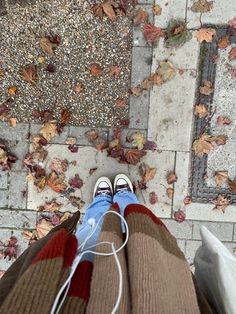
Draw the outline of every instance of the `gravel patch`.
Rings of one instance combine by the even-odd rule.
[[[116,108],[115,103],[116,99],[121,98],[128,100],[128,91],[130,83],[132,36],[132,26],[128,17],[123,16],[112,22],[106,17],[102,19],[94,16],[91,8],[94,3],[82,0],[73,1],[63,0],[40,0],[35,5],[23,7],[17,6],[10,7],[7,15],[0,18],[0,68],[4,73],[4,78],[0,82],[0,104],[9,98],[8,86],[17,86],[17,93],[12,96],[13,100],[11,104],[11,116],[16,117],[19,122],[25,122],[32,121],[32,110],[53,109],[55,119],[59,117],[61,110],[66,108],[72,112],[73,116],[71,124],[75,125],[99,127],[107,127],[119,125],[121,120],[128,118],[128,105],[124,108]],[[46,55],[40,47],[39,42],[41,38],[50,34],[58,34],[61,38],[61,44],[57,47],[53,56]],[[35,87],[23,81],[19,74],[20,67],[32,64],[37,64],[39,80]],[[88,67],[94,62],[99,63],[103,69],[101,77],[92,77]],[[110,66],[121,66],[120,76],[116,78],[108,75]],[[83,85],[83,91],[77,95],[72,88],[77,82]],[[53,74],[45,70],[46,66],[50,63],[54,65],[56,70]],[[37,58],[45,56],[45,64],[40,64]]]

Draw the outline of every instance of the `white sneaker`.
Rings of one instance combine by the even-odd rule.
[[[96,196],[103,195],[108,195],[112,197],[113,195],[113,189],[112,184],[109,178],[105,177],[100,177],[97,181],[94,188],[93,197],[94,199]]]
[[[115,177],[114,182],[114,194],[121,191],[128,191],[133,192],[133,186],[131,180],[124,174],[119,174]]]

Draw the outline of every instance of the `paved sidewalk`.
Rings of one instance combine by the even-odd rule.
[[[165,30],[171,18],[181,18],[187,22],[187,26],[191,31],[193,37],[180,48],[164,48],[164,39],[160,37],[159,44],[151,46],[146,43],[139,27],[134,27],[133,38],[131,80],[131,87],[135,87],[156,70],[160,61],[167,59],[171,61],[178,70],[174,79],[160,86],[154,86],[150,91],[146,91],[139,97],[130,96],[129,105],[129,127],[123,127],[122,140],[125,147],[131,146],[126,141],[126,135],[139,130],[150,140],[157,144],[157,151],[148,150],[142,161],[153,167],[157,168],[157,174],[148,184],[147,190],[138,193],[140,201],[148,206],[159,217],[163,218],[164,222],[176,238],[181,249],[185,254],[188,261],[192,263],[195,252],[201,243],[200,239],[199,226],[203,224],[209,228],[232,252],[236,245],[236,202],[226,207],[224,214],[221,210],[213,210],[214,206],[213,202],[205,200],[184,204],[185,197],[190,195],[191,180],[193,176],[193,160],[192,143],[194,139],[194,131],[195,119],[193,111],[196,100],[199,78],[200,45],[195,36],[198,29],[205,24],[210,24],[214,26],[226,24],[236,16],[236,0],[216,0],[211,11],[203,14],[191,12],[190,8],[195,1],[191,0],[160,0],[155,2],[163,9],[161,15],[153,16],[152,8],[155,3],[151,0],[140,0],[138,6],[143,8],[150,13],[149,21]],[[70,204],[67,198],[51,190],[47,189],[40,193],[36,191],[34,184],[29,179],[27,171],[23,164],[24,156],[33,148],[28,137],[38,133],[42,125],[34,123],[18,123],[15,128],[10,128],[8,124],[0,121],[0,138],[7,141],[11,152],[17,156],[18,160],[13,166],[11,171],[0,171],[0,238],[2,242],[7,241],[12,234],[18,238],[18,255],[28,246],[28,240],[21,235],[24,230],[34,230],[38,214],[37,208],[47,201],[54,199],[58,202],[63,204],[61,211],[74,212],[78,209]],[[60,136],[55,136],[47,147],[48,155],[46,161],[47,166],[53,158],[66,159],[71,164],[66,174],[67,179],[78,173],[85,184],[74,195],[82,198],[85,204],[81,211],[84,213],[86,206],[91,200],[92,189],[97,178],[102,175],[113,177],[119,172],[126,173],[134,181],[140,180],[138,168],[139,164],[135,166],[119,163],[115,159],[107,157],[106,151],[98,152],[89,142],[83,134],[92,127],[66,126]],[[231,146],[218,146],[213,155],[209,154],[209,177],[214,164],[214,171],[229,171],[232,181],[236,176],[236,166],[227,159],[235,161],[235,156],[230,156],[235,150],[230,149]],[[223,71],[218,67],[216,71],[216,87],[219,92],[214,94],[212,101],[221,115],[223,97],[223,107],[227,106],[227,94],[230,102],[236,88],[236,80],[229,81],[229,91],[221,87],[226,85]],[[78,152],[74,153],[70,152],[66,143],[67,137],[75,137],[79,147]],[[229,143],[235,149],[235,127],[235,118],[229,130]],[[180,209],[186,213],[186,220],[181,223],[174,220],[174,213]],[[112,138],[113,128],[105,126],[99,130],[107,140]],[[0,10],[0,19],[16,1],[8,1],[6,6],[1,3]],[[0,255],[0,270],[5,270],[13,263]],[[176,182],[168,185],[166,181],[168,173],[174,171],[178,178]],[[158,194],[158,202],[153,205],[149,203],[149,194],[152,190]],[[173,196],[169,198],[166,192],[166,188],[173,188]],[[228,51],[223,49],[221,53],[223,60]],[[217,189],[211,181],[208,186],[212,189]],[[91,176],[90,173],[92,168],[98,168]],[[235,109],[230,109],[235,116]],[[214,130],[219,131],[215,125]]]

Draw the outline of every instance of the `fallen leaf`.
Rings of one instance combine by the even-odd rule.
[[[58,174],[63,173],[67,170],[68,166],[68,161],[65,159],[62,160],[58,158],[53,158],[49,166],[49,169],[56,172]]]
[[[212,137],[206,133],[200,135],[200,137],[193,142],[193,146],[192,148],[195,153],[198,157],[202,158],[204,154],[208,154],[213,148],[214,147],[212,143]]]
[[[53,200],[49,202],[45,202],[45,204],[40,206],[39,205],[38,211],[45,211],[54,212],[59,210],[62,206],[62,204],[58,203],[54,198]]]
[[[68,198],[68,199],[72,206],[76,207],[76,208],[80,209],[84,206],[85,202],[79,197],[74,196],[70,195]]]
[[[63,213],[62,217],[60,217],[60,223],[64,222],[65,221],[71,217],[71,213],[67,212]]]
[[[148,12],[143,9],[144,8],[139,8],[135,13],[133,19],[134,26],[137,26],[147,21],[149,16]]]
[[[44,64],[46,59],[45,58],[44,56],[39,56],[37,59],[38,63],[43,64]]]
[[[54,191],[59,193],[64,191],[66,189],[66,185],[64,181],[65,177],[65,175],[61,173],[62,174],[58,174],[54,171],[52,171],[48,176],[46,182],[49,187]]]
[[[213,199],[213,204],[216,206],[212,209],[215,210],[215,209],[219,210],[223,210],[222,211],[224,214],[225,212],[226,207],[230,204],[230,200],[226,197],[222,195],[218,195],[218,196],[214,201]]]
[[[234,193],[236,193],[236,179],[232,180],[228,179],[228,183],[230,190]]]
[[[232,122],[233,121],[228,118],[223,116],[218,116],[217,120],[217,124],[222,126],[223,125],[230,125]]]
[[[36,179],[34,179],[34,184],[36,187],[38,192],[40,193],[45,189],[46,185],[46,178],[47,177],[44,176],[40,177]]]
[[[0,119],[4,121],[4,120],[8,120],[9,119],[9,115],[8,117],[10,110],[6,105],[5,103],[4,103],[0,105]]]
[[[154,141],[146,140],[144,147],[144,150],[150,150],[155,151],[157,149],[157,145]]]
[[[192,199],[191,196],[186,196],[183,201],[184,205],[188,205],[192,203]]]
[[[40,46],[42,50],[46,53],[51,56],[54,54],[53,47],[54,49],[54,44],[52,44],[50,40],[48,39],[50,38],[44,37],[40,39]]]
[[[63,109],[60,114],[60,123],[63,125],[67,125],[71,120],[72,116],[71,112],[66,109]]]
[[[47,145],[47,141],[43,136],[39,135],[32,135],[31,137],[31,141],[32,145],[35,150],[43,146],[46,146]]]
[[[15,95],[17,91],[17,87],[15,86],[10,86],[9,88],[8,86],[8,91],[9,95]]]
[[[174,66],[171,62],[167,60],[168,61],[161,61],[157,70],[157,72],[161,77],[164,82],[170,81],[171,80],[175,77],[176,73],[176,70]]]
[[[171,19],[168,25],[165,33],[165,37],[164,46],[168,48],[179,47],[180,47],[192,38],[192,33],[187,29],[187,25],[185,21],[181,19]]]
[[[40,239],[47,235],[49,232],[53,227],[52,223],[49,221],[45,219],[41,219],[36,225],[37,238]]]
[[[116,108],[123,108],[127,107],[127,101],[126,100],[122,98],[118,98],[117,100],[116,98],[115,104]]]
[[[167,188],[166,191],[166,193],[169,199],[172,199],[173,198],[174,190],[173,188]]]
[[[0,70],[0,81],[3,80],[5,75],[3,70],[1,68]]]
[[[96,167],[94,168],[90,168],[89,173],[90,177],[98,168]]]
[[[204,104],[197,104],[199,105],[195,105],[195,107],[194,114],[198,116],[200,118],[206,118],[204,117],[208,116],[209,112],[208,111],[208,107]]]
[[[153,43],[157,41],[160,37],[164,37],[165,35],[165,33],[160,29],[162,28],[157,27],[154,25],[150,23],[146,24],[145,24],[143,28],[143,33],[144,37],[148,43]]]
[[[145,142],[146,142],[144,134],[139,131],[133,133],[129,136],[128,137],[128,141],[132,143],[132,146],[138,148],[138,150],[142,150],[144,147]]]
[[[156,193],[154,192],[150,192],[149,195],[149,200],[150,204],[156,204],[158,201],[158,197]]]
[[[80,177],[79,174],[76,174],[74,177],[69,180],[69,182],[68,182],[71,187],[80,189],[83,185],[83,181]]]
[[[199,13],[205,13],[210,11],[213,7],[213,1],[202,0],[198,0],[191,6],[191,10],[194,12]]]
[[[211,43],[213,39],[213,38],[216,34],[216,30],[212,28],[202,28],[198,30],[197,29],[196,35],[195,35],[198,41],[201,43],[204,41],[208,42],[206,43]]]
[[[36,65],[32,64],[24,67],[21,67],[19,73],[23,80],[32,84],[32,85],[36,85],[38,78],[37,72],[37,68]]]
[[[114,1],[110,0],[106,1],[103,1],[105,2],[98,4],[93,7],[93,11],[95,15],[95,16],[102,17],[103,15],[103,13],[108,16],[109,19],[114,22],[117,18],[116,12],[115,11],[116,3]]]
[[[39,132],[48,142],[54,137],[57,135],[58,135],[57,126],[54,122],[46,122],[42,127]]]
[[[154,5],[153,7],[153,11],[154,15],[161,15],[162,9],[160,6],[161,5],[156,4],[158,5]]]
[[[232,29],[236,29],[236,17],[233,18],[233,19],[228,22],[229,27]]]
[[[221,186],[228,181],[228,171],[218,171],[217,172],[216,171],[214,175],[214,179],[215,181],[217,186]]]
[[[236,68],[231,65],[227,63],[226,67],[227,66],[228,73],[229,72],[233,79],[236,79]]]
[[[167,183],[170,184],[172,184],[178,181],[176,180],[178,179],[175,173],[176,172],[169,172],[166,179],[167,179]]]
[[[18,242],[17,238],[15,236],[11,236],[6,245],[5,246],[3,253],[4,253],[4,258],[8,257],[10,261],[13,258],[17,259],[17,250],[18,246],[17,242]]]
[[[74,92],[78,94],[81,93],[82,89],[83,91],[82,84],[78,83],[74,85],[73,90]]]
[[[130,91],[131,95],[132,95],[136,97],[140,96],[142,94],[143,90],[142,88],[138,87],[132,87],[134,88],[130,88]]]
[[[69,150],[73,153],[77,153],[79,148],[79,146],[75,144],[70,144],[68,147]]]
[[[52,219],[50,219],[53,226],[56,226],[60,224],[61,223],[60,218],[58,214],[54,213],[51,218]]]
[[[225,145],[228,139],[228,136],[224,135],[218,135],[213,137],[212,138],[212,139],[217,146],[224,145]]]
[[[139,167],[139,172],[142,178],[142,180],[145,184],[146,183],[151,180],[154,179],[154,178],[156,174],[157,170],[156,168],[152,168],[146,164],[147,163],[142,162]]]
[[[69,145],[73,145],[76,144],[77,140],[75,137],[68,137],[66,141],[65,140],[65,144]]]
[[[230,45],[229,36],[226,35],[226,36],[221,37],[218,42],[218,47],[222,49],[223,49],[229,46]]]
[[[118,77],[120,75],[121,69],[119,66],[112,66],[109,70],[108,75],[111,76]]]
[[[95,148],[99,151],[101,151],[106,148],[108,147],[108,143],[107,140],[104,139],[100,137],[98,137],[93,143]]]
[[[184,211],[180,209],[174,212],[174,217],[175,221],[179,222],[180,223],[184,221],[186,217],[186,215]]]
[[[201,94],[206,95],[208,96],[212,94],[214,90],[213,87],[212,82],[207,80],[204,80],[203,82],[203,86],[200,86],[199,90]]]
[[[46,71],[50,73],[55,73],[56,71],[56,66],[54,64],[50,63],[45,67],[45,71]]]
[[[133,165],[135,165],[139,162],[142,157],[146,155],[146,152],[142,150],[134,149],[129,149],[131,150],[127,150],[125,154],[125,159],[126,157],[127,162]]]
[[[229,60],[231,61],[236,59],[236,47],[235,47],[231,49],[229,53]]]
[[[15,118],[10,118],[8,121],[9,125],[14,128],[16,127],[17,123],[17,119]]]
[[[102,70],[101,66],[97,63],[92,63],[89,68],[90,72],[92,76],[97,77],[101,75],[102,74]]]
[[[99,132],[97,130],[93,129],[91,130],[90,130],[86,132],[85,131],[85,135],[90,142],[92,142],[96,140],[99,136]]]

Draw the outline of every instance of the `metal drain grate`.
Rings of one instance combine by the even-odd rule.
[[[204,178],[207,172],[207,157],[206,155],[202,158],[197,157],[192,151],[191,162],[191,176],[189,182],[189,186],[190,192],[193,202],[208,203],[215,199],[219,194],[225,195],[231,199],[231,202],[236,204],[236,193],[232,193],[228,188],[212,187],[207,185]],[[214,26],[210,25],[204,25],[204,27],[212,27],[216,28],[216,35],[214,38],[212,43],[205,43],[201,44],[200,50],[199,65],[199,72],[196,96],[195,103],[197,104],[201,103],[208,104],[208,110],[210,115],[212,114],[212,110],[213,94],[206,96],[199,93],[199,88],[202,84],[204,80],[208,80],[214,83],[215,81],[216,69],[216,65],[214,62],[214,58],[217,54],[218,48],[218,41],[222,36],[227,35],[227,27],[221,27],[221,28]],[[194,115],[193,140],[197,139],[206,127],[206,131],[210,129],[210,125],[206,126],[206,121],[204,118],[200,119],[200,118]],[[231,43],[236,43],[236,35],[230,37]]]

